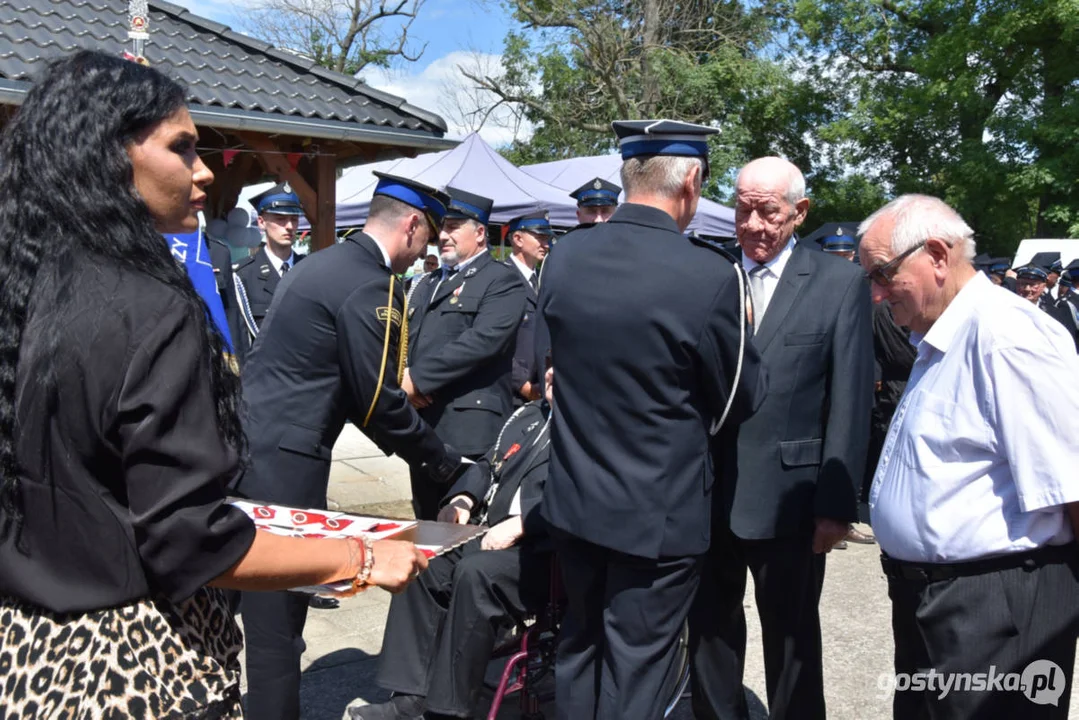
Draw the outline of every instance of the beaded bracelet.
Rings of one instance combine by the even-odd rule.
[[[364,557],[363,565],[353,582],[354,588],[359,589],[368,585],[370,576],[374,566],[375,558],[373,549],[373,545],[369,537],[365,535],[352,539],[357,542],[362,542]]]

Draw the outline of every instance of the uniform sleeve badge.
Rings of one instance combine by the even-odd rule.
[[[401,322],[401,312],[395,308],[394,308],[384,306],[376,308],[375,312],[380,322],[384,323],[388,321],[400,326]]]

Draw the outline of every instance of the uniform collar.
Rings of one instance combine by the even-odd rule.
[[[511,254],[510,257],[513,263],[521,273],[526,281],[530,282],[532,277],[535,273],[535,270],[531,269],[519,260],[515,255]]]
[[[619,206],[608,221],[608,223],[627,223],[651,226],[659,229],[668,230],[677,234],[682,235],[673,217],[664,211],[654,207],[638,203],[626,202]]]
[[[271,265],[278,275],[280,275],[282,266],[286,261],[280,258],[266,247],[264,249],[267,257]],[[288,258],[287,258],[290,268],[295,266],[295,254],[291,250]]]
[[[461,271],[488,252],[488,248],[483,248],[480,252],[466,260],[460,262],[452,268],[457,271]]]
[[[375,244],[381,254],[386,267],[392,270],[392,266],[388,252],[385,246],[381,240],[369,231],[365,229],[364,232]]]

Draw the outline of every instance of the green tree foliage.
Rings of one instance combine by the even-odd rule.
[[[857,167],[869,178],[894,193],[920,192],[938,195],[955,206],[974,227],[986,251],[1009,253],[1021,237],[1079,237],[1079,1],[1065,0],[777,0],[768,9],[801,51],[800,63],[809,82],[834,85],[836,118],[820,134],[839,149],[839,164]]]
[[[513,0],[508,4],[521,27],[506,38],[502,74],[493,76],[466,71],[466,75],[497,98],[497,103],[513,106],[536,127],[528,142],[515,142],[504,154],[518,164],[609,152],[614,149],[611,120],[667,117],[712,125],[721,130],[711,144],[711,164],[714,180],[709,194],[720,198],[729,190],[734,171],[750,157],[780,152],[810,172],[818,159],[811,137],[812,128],[830,119],[830,104],[812,85],[798,81],[787,67],[764,56],[771,38],[766,17],[733,0]]]

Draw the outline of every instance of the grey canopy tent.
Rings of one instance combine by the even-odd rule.
[[[379,171],[417,180],[435,188],[450,186],[490,198],[494,201],[491,222],[504,223],[518,216],[541,210],[549,211],[551,224],[570,228],[577,224],[575,202],[560,190],[523,172],[501,156],[481,139],[478,134],[472,133],[453,149],[412,158],[379,162],[348,169],[337,182],[337,197],[336,222],[338,227],[361,226],[366,220],[377,179],[371,172]]]

